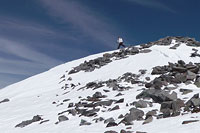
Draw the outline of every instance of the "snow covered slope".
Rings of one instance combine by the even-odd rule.
[[[86,133],[121,132],[131,132],[164,133],[175,133],[179,132],[184,133],[199,133],[200,129],[199,125],[200,121],[200,99],[198,95],[200,91],[199,65],[200,61],[200,44],[195,39],[180,37],[167,37],[158,41],[134,47],[93,55],[58,66],[50,70],[17,83],[0,90],[0,133],[44,133]]]

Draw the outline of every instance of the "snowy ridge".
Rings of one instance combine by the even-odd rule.
[[[77,133],[102,133],[110,131],[110,133],[121,132],[138,132],[136,131],[151,133],[173,133],[177,132],[188,133],[190,132],[195,133],[200,133],[199,123],[200,117],[199,113],[200,101],[198,96],[192,97],[196,94],[199,94],[200,90],[199,68],[200,54],[200,50],[199,43],[193,39],[184,37],[167,37],[158,41],[125,49],[107,52],[93,55],[58,66],[50,70],[17,83],[0,90],[0,131],[3,133],[62,133],[70,132]],[[150,94],[152,90],[155,91]]]

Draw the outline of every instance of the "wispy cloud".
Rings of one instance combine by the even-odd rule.
[[[176,11],[166,5],[161,2],[159,1],[161,0],[126,0],[132,2],[133,2],[142,6],[153,8],[157,8],[158,9],[167,11],[172,13],[176,13]]]
[[[111,25],[109,25],[103,21],[94,14],[94,11],[89,10],[88,8],[74,1],[68,0],[40,0],[40,1],[42,4],[47,10],[49,14],[55,18],[57,18],[63,22],[71,25],[74,29],[79,30],[84,33],[85,36],[87,36],[91,37],[91,41],[93,39],[95,39],[101,42],[107,46],[108,47],[113,47],[111,44],[115,38],[115,37],[110,30],[109,32],[110,26]]]

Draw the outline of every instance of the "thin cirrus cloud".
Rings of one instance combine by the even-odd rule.
[[[127,0],[127,1],[135,3],[139,5],[147,7],[154,8],[166,11],[173,13],[176,13],[176,11],[166,5],[161,2],[159,1],[161,0]]]
[[[0,88],[2,88],[11,83],[21,80],[26,77],[28,77],[43,71],[47,70],[52,67],[56,65],[61,64],[62,62],[49,56],[39,52],[33,48],[29,47],[25,44],[19,43],[15,41],[5,39],[5,38],[0,37],[0,55],[1,53],[0,62],[0,79],[1,81]],[[7,55],[9,56],[4,56]]]
[[[79,3],[74,1],[68,0],[44,0],[40,0],[41,5],[45,8],[46,8],[49,15],[55,18],[57,18],[63,22],[70,25],[76,30],[81,31],[85,36],[89,36],[90,38],[95,39],[102,43],[103,45],[108,47],[113,48],[113,47],[111,44],[115,38],[111,30],[110,32],[109,30],[111,26],[98,17],[94,15],[94,11],[92,11]]]

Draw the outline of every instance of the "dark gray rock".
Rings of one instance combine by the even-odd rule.
[[[149,116],[149,118],[148,116],[142,124],[147,124],[153,121],[153,117],[151,116]]]
[[[7,98],[5,99],[1,101],[0,100],[0,104],[3,103],[11,101]]]
[[[133,102],[133,105],[137,108],[146,108],[148,104],[148,102],[141,100],[140,100],[136,102]]]
[[[23,121],[15,126],[16,127],[21,127],[22,128],[35,122],[42,120],[42,118],[38,115],[35,116],[30,120]]]
[[[96,98],[103,98],[103,94],[102,96],[101,92],[95,92],[95,94],[93,94],[93,97]]]
[[[109,110],[112,111],[120,109],[119,105],[114,106],[112,109]]]
[[[152,51],[151,49],[144,49],[139,52],[141,53],[148,53]]]
[[[126,114],[124,118],[120,123],[124,123],[126,125],[131,125],[134,123],[131,123],[135,120],[139,120],[144,119],[142,117],[144,116],[144,112],[141,110],[135,108],[131,108],[129,111],[131,112],[127,114]]]
[[[183,121],[182,124],[187,124],[195,122],[199,122],[199,120],[186,120],[188,121]]]
[[[61,122],[69,120],[69,118],[64,115],[62,115],[58,117],[58,121]]]
[[[153,102],[160,103],[167,101],[172,101],[177,99],[177,95],[176,92],[172,92],[170,95],[169,92],[163,90],[153,89],[149,89],[147,90],[142,91],[139,95],[136,96],[136,99],[140,99],[141,98],[146,99],[151,98],[155,101]]]
[[[86,121],[86,120],[81,119],[81,121],[79,125],[80,126],[87,125],[91,125],[91,123]]]
[[[196,79],[197,76],[198,75],[190,71],[187,71],[187,74],[186,79],[188,80],[192,80]]]
[[[110,106],[113,102],[113,100],[109,100],[107,101],[100,101],[95,103],[95,106]]]
[[[96,118],[92,120],[96,122],[94,123],[97,123],[105,120],[104,119],[103,117],[98,117],[100,118]]]
[[[123,103],[124,102],[124,98],[120,99],[115,102],[115,104],[119,103]]]
[[[110,131],[106,131],[103,133],[118,133],[118,132],[111,130]]]
[[[194,84],[199,88],[200,88],[200,77],[198,75],[198,78],[197,76]]]
[[[105,120],[104,121],[105,124],[110,122],[114,122],[115,120],[111,117]]]
[[[106,127],[109,127],[118,126],[118,124],[114,122],[109,122]]]
[[[158,67],[154,67],[152,73],[150,74],[154,75],[157,75],[164,74],[168,72],[166,68],[165,67],[157,66]]]
[[[188,89],[181,89],[178,91],[182,92],[182,96],[183,95],[193,92],[192,90]]]

